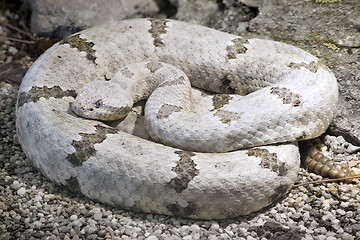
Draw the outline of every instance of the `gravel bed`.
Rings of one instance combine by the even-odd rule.
[[[294,187],[285,199],[260,212],[244,217],[219,221],[205,221],[181,219],[153,214],[144,214],[116,209],[88,200],[80,195],[59,187],[43,177],[41,173],[36,170],[25,156],[16,140],[15,119],[15,106],[18,86],[0,81],[0,119],[1,123],[0,132],[0,231],[1,239],[146,239],[150,240],[163,239],[279,239],[316,239],[320,240],[343,239],[360,239],[360,189],[358,184],[333,183],[309,184],[302,186]],[[338,157],[352,161],[358,160],[358,154],[351,154],[342,153],[341,149],[347,146],[341,138],[326,137],[324,141],[333,145],[329,152],[335,149]],[[301,170],[297,183],[321,179],[317,175]],[[324,144],[323,149],[327,150]]]

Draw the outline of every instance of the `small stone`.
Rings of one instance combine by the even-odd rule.
[[[38,202],[42,200],[42,197],[38,195],[39,196],[37,196],[34,198],[33,199],[34,202]]]
[[[219,238],[215,235],[209,235],[208,238],[208,240],[216,240]]]
[[[331,207],[330,202],[331,201],[327,199],[325,200],[324,200],[322,204],[322,208],[326,211],[328,211]]]
[[[13,55],[14,55],[18,53],[18,50],[15,48],[11,46],[10,46],[8,50],[9,53]]]
[[[26,193],[26,189],[23,187],[21,187],[21,188],[17,190],[17,194],[20,196],[27,194]]]
[[[298,212],[291,215],[292,220],[293,219],[297,219],[296,220],[301,218],[302,216],[302,214]]]
[[[94,208],[94,218],[95,220],[99,220],[102,219],[102,213],[100,209],[96,209],[96,211]]]
[[[157,239],[159,238],[154,235],[150,235],[150,236],[145,239],[148,240],[159,240]]]
[[[14,180],[11,186],[12,188],[16,190],[20,188],[20,184],[19,181],[15,180],[15,182]]]
[[[85,230],[88,235],[89,233],[89,235],[94,233],[99,230],[98,229],[95,225],[89,225],[85,228],[87,229]]]
[[[257,239],[251,236],[247,236],[246,240],[255,240]]]
[[[34,226],[34,228],[39,229],[41,228],[43,224],[39,221],[35,221],[33,224]]]
[[[343,202],[343,201],[340,203],[340,207],[343,208],[347,208],[350,204],[350,202]]]
[[[198,225],[194,224],[190,226],[191,231],[196,232],[200,230],[200,227]]]
[[[327,237],[324,235],[317,235],[316,239],[319,240],[326,240]]]
[[[78,216],[74,214],[75,215],[71,215],[70,218],[71,221],[76,221],[78,218]]]
[[[343,215],[347,214],[346,213],[343,209],[338,209],[336,210],[338,214]]]
[[[219,229],[219,223],[215,221],[212,221],[211,223],[211,227],[209,227],[213,230],[218,231]]]
[[[306,193],[309,191],[303,186],[299,186],[299,190],[302,192]]]
[[[355,189],[353,189],[350,194],[351,197],[354,198],[359,194],[359,190]]]
[[[348,233],[353,232],[360,232],[360,222],[359,224],[355,224],[351,225],[345,227],[345,231],[350,232]]]
[[[314,228],[314,232],[320,234],[326,234],[327,231],[325,227],[320,227],[315,229]]]

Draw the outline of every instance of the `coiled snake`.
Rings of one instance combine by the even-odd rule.
[[[296,178],[299,167],[299,155],[296,141],[317,137],[325,131],[332,120],[338,99],[337,81],[331,71],[312,55],[296,47],[270,40],[248,39],[193,24],[173,20],[133,19],[91,28],[70,36],[47,50],[31,67],[24,78],[19,91],[17,106],[17,134],[21,145],[27,156],[42,173],[55,183],[66,186],[96,201],[130,210],[205,219],[220,219],[244,215],[258,210],[276,201],[290,189]],[[108,120],[115,118],[104,116],[103,111],[112,110],[117,117],[123,117],[130,111],[133,103],[149,96],[154,91],[145,105],[146,126],[154,141],[145,139],[110,126],[106,121],[87,119],[93,117]],[[114,99],[123,101],[125,95],[127,100],[119,105],[109,105]],[[203,90],[192,89],[190,85]]]

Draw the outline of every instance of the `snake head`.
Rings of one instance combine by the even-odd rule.
[[[133,104],[133,100],[131,96],[118,84],[110,81],[103,81],[97,80],[88,83],[83,86],[78,92],[78,94],[74,101],[71,105],[73,112],[80,116],[84,118],[108,121],[116,120],[125,117],[131,109]]]

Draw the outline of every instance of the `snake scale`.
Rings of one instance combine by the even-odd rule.
[[[91,199],[107,204],[130,210],[200,219],[222,219],[249,214],[273,203],[286,194],[296,179],[299,168],[299,155],[297,141],[317,137],[327,129],[334,115],[338,98],[338,88],[336,79],[329,69],[314,56],[294,46],[270,40],[248,39],[197,25],[174,20],[132,19],[90,28],[68,37],[47,50],[31,67],[25,76],[19,90],[16,122],[19,141],[26,155],[46,177],[58,184],[79,192]],[[109,107],[116,111],[130,112],[134,102],[150,96],[145,106],[146,127],[153,140],[146,139],[111,126],[107,122],[77,115],[73,110],[80,109],[90,112],[108,105],[107,99],[120,99],[127,94],[133,97],[125,107]],[[114,82],[123,89],[114,91],[112,87],[93,87],[94,91],[87,100],[91,106],[87,107],[76,103],[75,98],[93,81],[106,84]]]

